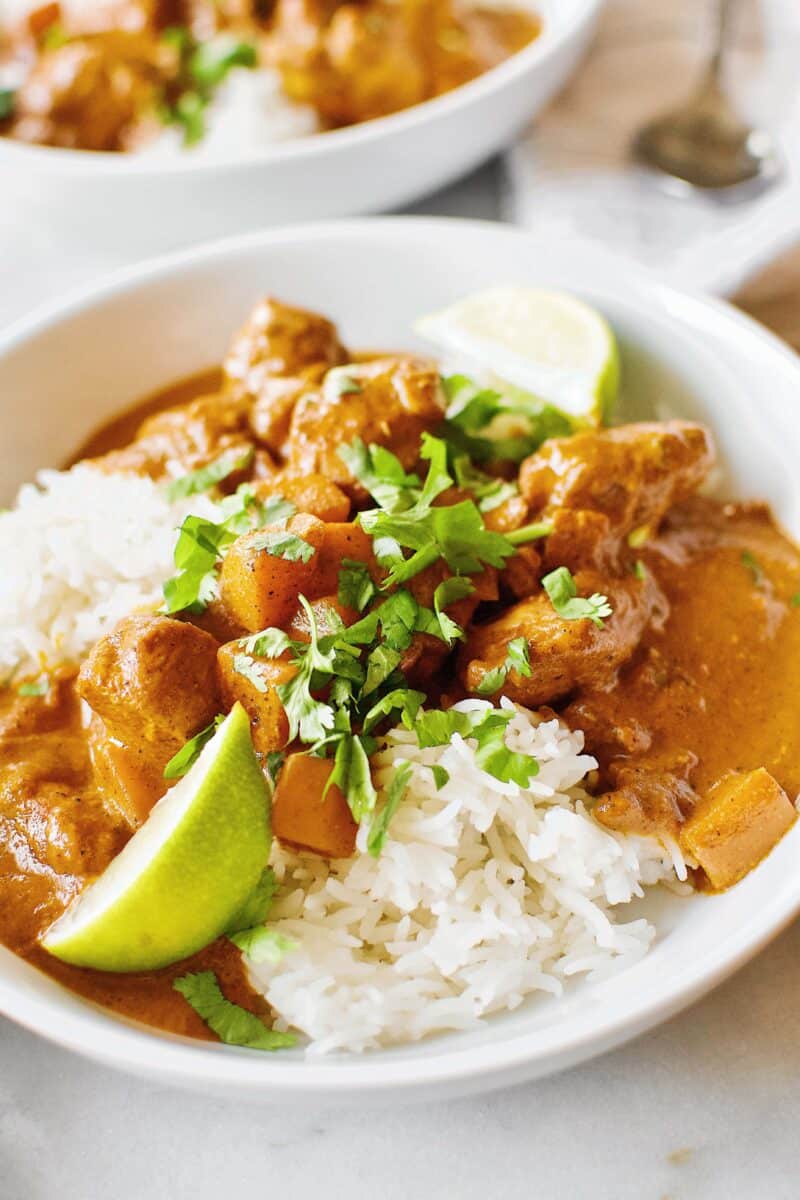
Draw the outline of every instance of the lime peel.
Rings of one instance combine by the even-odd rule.
[[[151,971],[188,957],[225,932],[257,886],[268,857],[271,839],[268,788],[251,743],[249,720],[243,706],[236,704],[190,770],[155,806],[145,822],[103,873],[72,904],[41,938],[43,947],[59,959],[77,965],[115,972]]]

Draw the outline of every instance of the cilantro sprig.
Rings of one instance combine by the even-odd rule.
[[[455,450],[465,454],[475,463],[510,461],[516,464],[539,448],[547,438],[568,435],[573,430],[567,417],[554,407],[519,389],[508,387],[505,394],[480,386],[462,373],[442,378],[442,384],[448,404],[446,421],[438,432]],[[514,432],[506,432],[509,425]]]
[[[589,619],[599,628],[603,627],[604,619],[612,615],[613,610],[606,596],[597,592],[586,598],[577,596],[577,586],[571,573],[567,567],[563,566],[552,571],[541,579],[542,585],[558,615],[567,620]]]
[[[254,457],[254,449],[252,446],[237,454],[230,452],[223,454],[205,466],[172,480],[167,486],[167,497],[170,502],[209,490],[233,474],[246,469],[251,465]]]
[[[255,68],[257,64],[257,49],[252,43],[241,40],[231,33],[223,32],[199,43],[185,26],[174,26],[164,30],[161,36],[163,41],[174,48],[177,55],[177,80],[170,89],[171,95],[160,105],[159,114],[164,124],[173,124],[182,128],[184,144],[188,147],[200,142],[206,133],[206,110],[216,91],[233,67]]]
[[[198,759],[204,747],[213,736],[219,726],[225,719],[224,714],[218,714],[211,723],[186,742],[168,762],[163,771],[163,779],[168,780],[176,779],[185,775]]]
[[[247,532],[285,520],[296,511],[294,506],[278,494],[264,502],[258,500],[250,484],[244,483],[216,506],[220,520],[216,522],[193,514],[186,517],[180,528],[174,552],[174,563],[178,571],[164,583],[164,611],[168,614],[186,611],[196,614],[202,612],[217,595],[217,572],[222,558],[236,538]]]
[[[532,674],[528,644],[525,638],[521,636],[510,641],[506,649],[506,657],[503,663],[497,667],[485,672],[476,690],[477,694],[484,696],[490,696],[496,694],[504,685],[510,671],[514,669],[523,677],[530,678]]]
[[[222,992],[215,974],[211,970],[183,975],[174,981],[173,988],[182,995],[194,1010],[223,1043],[268,1051],[289,1048],[297,1042],[294,1035],[269,1029],[259,1017],[226,999]]]

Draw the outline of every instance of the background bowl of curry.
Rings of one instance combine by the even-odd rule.
[[[230,335],[264,291],[331,315],[351,345],[414,348],[413,320],[466,293],[501,281],[567,289],[581,295],[607,315],[620,339],[624,381],[619,410],[620,420],[674,415],[702,420],[713,429],[721,464],[717,485],[724,496],[765,499],[788,532],[800,538],[799,421],[800,365],[794,355],[761,327],[723,303],[678,291],[598,249],[544,243],[529,235],[483,223],[395,218],[312,225],[239,238],[184,252],[134,269],[24,320],[0,337],[1,504],[40,467],[65,462],[92,430],[159,388],[219,363]],[[491,1088],[561,1069],[618,1045],[680,1010],[743,964],[800,910],[800,826],[793,827],[771,854],[736,887],[718,895],[654,893],[641,907],[659,930],[652,951],[632,968],[602,982],[575,984],[561,1000],[538,999],[475,1030],[360,1056],[305,1057],[300,1049],[273,1055],[165,1035],[114,1016],[65,989],[7,950],[0,948],[0,1012],[59,1044],[115,1066],[210,1092],[270,1101],[422,1098]],[[728,700],[719,704],[719,724],[725,726]],[[759,681],[742,680],[745,699]]]
[[[229,158],[196,157],[190,150],[169,157],[85,151],[29,145],[0,136],[0,172],[4,175],[5,200],[56,247],[79,246],[81,254],[102,256],[106,266],[201,240],[292,221],[358,214],[396,208],[451,181],[507,145],[565,81],[581,57],[593,30],[602,0],[543,0],[531,5],[542,17],[542,32],[532,43],[485,74],[439,97],[388,116],[339,129],[276,143],[257,152],[235,153]]]

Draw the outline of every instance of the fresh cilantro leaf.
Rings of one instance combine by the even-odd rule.
[[[15,89],[9,88],[0,88],[0,121],[8,119],[13,115],[15,106]]]
[[[523,526],[511,531],[505,535],[508,542],[515,547],[548,536],[552,533],[553,529],[552,523],[543,521],[533,523]]]
[[[760,564],[753,554],[748,550],[744,550],[741,555],[741,563],[750,573],[756,587],[761,587],[765,580],[765,574]]]
[[[233,671],[246,679],[260,694],[266,694],[268,690],[268,685],[259,668],[259,664],[247,654],[234,654],[232,662]]]
[[[374,444],[367,447],[361,439],[356,439],[348,446],[340,446],[337,451],[339,457],[384,510],[393,511],[409,507],[413,502],[413,492],[419,487],[420,479],[415,475],[406,473],[399,459],[387,449]]]
[[[230,924],[227,932],[229,936],[249,929],[253,926],[263,923],[266,919],[274,897],[278,890],[278,884],[274,871],[269,867],[265,867],[252,893]]]
[[[188,89],[180,95],[172,108],[168,110],[169,114],[169,122],[182,126],[184,146],[188,148],[202,140],[206,132],[205,115],[208,99],[195,89]]]
[[[268,962],[274,965],[287,953],[297,949],[297,942],[276,930],[262,925],[257,925],[251,928],[245,929],[230,936],[230,940],[252,961],[256,963]]]
[[[365,563],[348,559],[344,559],[339,571],[337,596],[340,604],[360,612],[364,610],[377,593],[377,589],[372,579],[368,568]]]
[[[389,678],[401,661],[401,652],[384,643],[372,650],[367,659],[366,668],[367,666],[366,677],[361,690],[361,697],[367,697]]]
[[[386,841],[389,825],[405,795],[411,778],[412,766],[410,762],[404,761],[398,764],[396,772],[391,781],[387,790],[386,799],[380,811],[374,815],[368,836],[367,845],[369,853],[375,858],[379,857]]]
[[[224,1043],[268,1051],[272,1051],[293,1046],[296,1041],[295,1035],[271,1030],[254,1014],[227,1000],[221,990],[215,974],[211,970],[183,975],[174,981],[173,988],[181,994],[195,1011]]]
[[[790,602],[790,607],[800,607],[800,591],[791,597]]]
[[[589,619],[598,627],[603,627],[603,619],[612,615],[612,609],[606,596],[596,593],[587,598],[578,597],[575,581],[568,568],[562,566],[552,571],[542,579],[542,585],[558,615],[567,620]]]
[[[371,777],[369,760],[362,736],[346,734],[342,737],[337,746],[334,763],[334,768],[329,778],[325,791],[331,786],[336,785],[344,795],[356,823],[360,823],[366,816],[374,811],[376,802],[376,793]]]
[[[288,650],[292,648],[293,643],[283,630],[274,627],[270,627],[262,631],[241,639],[241,644],[248,655],[273,659],[278,658]]]
[[[448,771],[443,767],[439,765],[434,765],[430,767],[437,791],[441,790],[449,781],[450,777]]]
[[[476,764],[483,770],[504,782],[514,782],[523,787],[539,772],[536,758],[510,750],[505,742],[505,732],[514,712],[497,709],[481,709],[464,712],[449,710],[430,710],[419,713],[414,723],[414,728],[420,748],[449,744],[455,733],[466,739],[476,739]]]
[[[387,693],[370,708],[364,717],[363,728],[365,733],[371,732],[383,719],[397,714],[406,728],[411,729],[418,712],[425,699],[425,693],[405,688],[398,688]]]
[[[643,581],[647,578],[647,570],[644,563],[639,558],[632,564],[632,571],[634,575],[638,580]]]
[[[309,562],[316,552],[316,548],[302,538],[286,530],[265,530],[253,537],[252,548],[257,551],[263,551],[272,557],[277,557],[291,562],[299,561],[305,563]]]
[[[253,460],[255,448],[251,446],[237,455],[230,453],[224,454],[207,465],[173,480],[167,486],[167,497],[170,502],[206,491],[221,482],[232,474],[248,468]]]
[[[464,638],[464,630],[443,610],[448,606],[470,595],[476,589],[470,579],[458,576],[454,576],[439,583],[434,592],[434,611],[439,623],[442,639],[451,647],[455,641]]]
[[[180,528],[174,552],[174,563],[178,572],[165,582],[163,589],[165,600],[164,611],[169,614],[184,611],[200,614],[217,594],[216,573],[220,560],[238,536],[291,514],[295,508],[278,495],[263,503],[258,501],[250,484],[243,483],[232,496],[226,497],[215,506],[220,519],[216,522],[194,515],[187,516]]]
[[[547,438],[569,435],[573,430],[571,423],[562,412],[523,390],[507,386],[504,393],[481,387],[463,374],[443,378],[443,385],[448,402],[447,417],[443,434],[455,449],[467,454],[476,462],[499,461],[519,462],[540,447]],[[509,425],[514,432],[508,433]]]
[[[254,68],[257,64],[257,51],[255,46],[251,43],[240,40],[230,33],[221,33],[199,44],[191,55],[188,66],[190,76],[202,88],[212,90],[219,86],[233,67]]]
[[[510,641],[507,646],[507,653],[506,664],[509,669],[515,669],[521,677],[530,678],[532,674],[529,653],[529,647],[526,639],[521,636]]]
[[[393,650],[404,651],[411,643],[417,624],[419,606],[414,596],[407,589],[398,589],[383,602],[377,610],[382,636],[387,645]]]
[[[453,470],[458,486],[471,492],[477,501],[480,511],[484,513],[494,510],[506,501],[520,494],[516,481],[507,481],[487,474],[474,465],[467,454],[458,454],[453,459]]]
[[[485,671],[479,683],[475,688],[475,692],[482,697],[486,697],[494,695],[501,689],[505,682],[507,677],[507,669],[503,664],[492,669]]]
[[[50,681],[46,676],[42,676],[38,679],[21,683],[16,689],[19,696],[28,697],[41,697],[48,693],[50,686]]]
[[[205,745],[213,736],[219,726],[225,718],[223,714],[218,714],[214,719],[214,721],[185,743],[183,747],[172,757],[166,765],[163,772],[163,778],[168,780],[179,778],[186,774],[199,757]]]

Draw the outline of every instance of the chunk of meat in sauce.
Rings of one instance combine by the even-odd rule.
[[[74,40],[42,54],[16,93],[13,120],[9,129],[10,135],[22,141],[95,151],[125,150],[144,111],[150,110],[154,115],[164,72],[163,54],[159,54],[159,44],[139,33],[117,30]]]
[[[304,394],[293,411],[288,444],[288,464],[294,472],[319,473],[338,485],[357,502],[367,502],[368,496],[337,452],[341,446],[350,444],[357,438],[386,447],[396,455],[407,470],[418,462],[421,434],[433,430],[442,419],[444,402],[437,367],[432,361],[408,357],[392,357],[348,365],[346,373],[346,386],[342,388],[342,377],[337,371],[328,375],[320,391]]]
[[[310,514],[297,514],[290,519],[284,528],[278,524],[238,537],[224,559],[219,580],[220,599],[234,620],[253,634],[270,626],[281,626],[290,618],[296,607],[298,595],[307,593],[311,587],[318,569],[319,553],[324,541],[326,525]],[[297,547],[281,551],[280,540],[293,537]]]
[[[105,736],[129,750],[129,769],[140,774],[146,791],[158,780],[167,762],[188,739],[211,722],[221,707],[216,681],[217,642],[209,634],[190,624],[157,615],[142,615],[126,618],[96,644],[78,673],[78,692],[103,723]]]
[[[545,542],[545,568],[565,565],[573,569],[592,564],[607,565],[614,560],[622,540],[638,530],[643,538],[654,532],[669,508],[692,494],[701,485],[713,463],[714,451],[708,431],[700,425],[679,421],[627,425],[617,429],[580,433],[570,437],[550,440],[521,465],[519,480],[521,491],[530,508],[530,519],[552,522],[553,531]]]
[[[532,671],[530,677],[523,677],[515,670],[510,671],[503,690],[506,695],[528,706],[546,704],[563,698],[582,686],[609,687],[614,683],[618,670],[635,652],[644,630],[653,619],[665,619],[667,609],[664,597],[650,575],[642,581],[634,578],[609,579],[591,570],[578,572],[575,580],[580,596],[602,591],[608,596],[614,613],[599,627],[588,619],[566,620],[556,612],[547,596],[542,593],[513,605],[494,621],[472,628],[460,657],[460,674],[465,687],[473,693],[478,689],[486,673],[505,664],[509,642],[523,636],[528,646]]]
[[[321,380],[327,369],[347,361],[347,351],[340,341],[335,324],[321,315],[285,304],[271,297],[266,297],[257,304],[246,323],[233,339],[224,363],[224,385],[230,395],[244,401],[251,414],[250,420],[253,434],[273,452],[280,453],[287,436],[293,408],[302,394]]]

